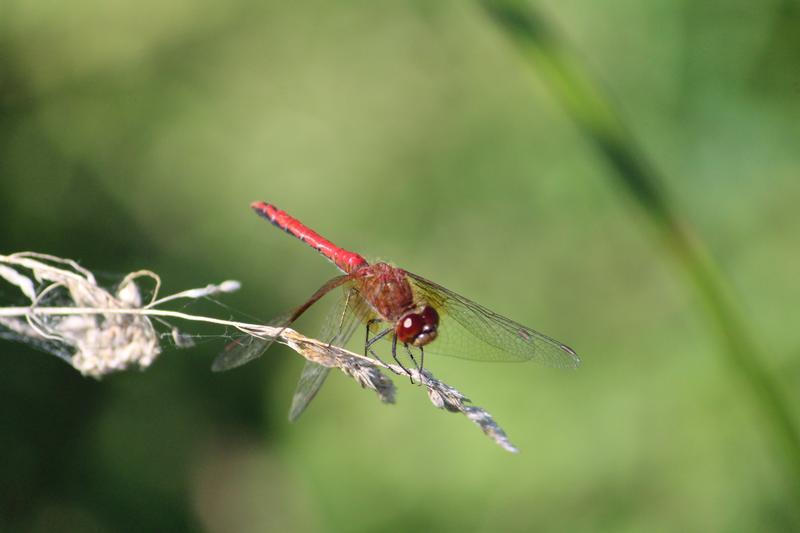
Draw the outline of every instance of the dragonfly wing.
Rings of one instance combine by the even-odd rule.
[[[241,366],[261,356],[274,342],[275,337],[248,337],[238,339],[228,345],[224,351],[212,362],[212,371],[225,371]],[[311,306],[333,289],[352,280],[350,275],[342,275],[329,280],[321,287],[302,305],[270,321],[267,325],[282,328],[288,327]]]
[[[328,342],[332,345],[339,346],[345,346],[360,324],[369,317],[369,307],[354,287],[346,285],[344,289],[344,294],[333,307],[327,317],[321,333],[321,340]],[[308,360],[304,367],[293,397],[288,420],[295,422],[320,390],[331,369]]]
[[[247,335],[236,339],[227,345],[224,351],[217,356],[213,362],[211,369],[215,372],[219,372],[234,369],[260,357],[275,342],[275,337],[255,337]],[[279,327],[284,327],[288,325],[289,314],[273,319],[268,325]]]
[[[252,337],[244,337],[235,340],[226,346],[225,350],[216,357],[213,362],[211,368],[212,372],[220,372],[233,369],[243,365],[261,356],[271,345],[274,341],[274,338],[268,338],[264,339]]]
[[[351,283],[344,286],[342,294],[327,315],[320,333],[320,340],[339,347],[344,347],[353,335],[358,327],[370,318],[371,310],[358,291]]]
[[[468,359],[484,361],[526,361],[533,360],[552,367],[575,368],[580,365],[580,358],[572,348],[556,340],[498,314],[466,298],[420,276],[407,272],[419,299],[439,310],[441,317],[438,337],[424,351]]]
[[[292,399],[292,403],[288,417],[290,422],[296,421],[316,395],[330,372],[330,368],[318,364],[311,361],[307,361],[304,367]]]

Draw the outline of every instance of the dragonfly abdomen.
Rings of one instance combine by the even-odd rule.
[[[268,203],[259,201],[251,204],[255,212],[277,227],[283,230],[309,245],[335,264],[341,270],[347,274],[369,264],[366,260],[358,254],[338,247],[287,213]]]

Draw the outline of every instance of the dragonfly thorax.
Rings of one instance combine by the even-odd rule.
[[[381,319],[390,323],[394,323],[407,314],[409,310],[417,308],[415,304],[413,291],[404,271],[385,263],[377,263],[358,269],[353,275],[359,291],[364,299]]]
[[[395,332],[399,341],[419,347],[427,344],[436,339],[438,332],[439,316],[436,310],[432,306],[425,305],[424,307],[407,313],[398,320],[395,326]]]

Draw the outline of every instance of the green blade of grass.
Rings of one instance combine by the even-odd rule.
[[[607,174],[617,181],[616,185],[627,191],[656,230],[652,232],[683,268],[689,283],[701,301],[720,342],[722,354],[751,392],[750,397],[764,417],[764,421],[781,447],[786,464],[788,480],[794,491],[794,497],[800,502],[800,433],[789,405],[773,377],[764,366],[763,357],[736,303],[730,287],[701,242],[681,218],[664,191],[663,178],[648,161],[597,83],[592,80],[584,68],[560,41],[541,16],[525,0],[480,0],[481,5],[514,44],[528,64],[535,67],[537,75],[546,83],[589,143],[595,147],[614,171]]]

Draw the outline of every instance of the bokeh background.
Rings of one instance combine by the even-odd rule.
[[[786,454],[740,373],[732,371],[693,289],[604,160],[569,119],[555,94],[479,5],[471,2],[280,2],[156,0],[133,2],[3,0],[0,11],[0,252],[31,250],[74,258],[112,283],[128,272],[145,267],[160,273],[168,293],[234,277],[245,285],[224,303],[264,320],[297,304],[336,271],[315,253],[254,216],[247,204],[263,198],[293,213],[341,245],[422,274],[576,347],[585,364],[577,371],[429,358],[428,367],[492,412],[523,452],[508,455],[461,417],[432,409],[423,391],[398,378],[398,405],[387,407],[340,375],[334,375],[299,422],[290,426],[285,417],[302,360],[283,346],[239,370],[212,375],[209,364],[225,343],[221,331],[182,325],[187,332],[213,334],[191,350],[168,350],[149,371],[116,375],[99,382],[82,377],[62,361],[19,344],[0,343],[0,531],[675,531],[786,531],[800,526]],[[650,163],[664,175],[664,190],[726,276],[761,352],[759,360],[794,413],[800,395],[799,218],[800,190],[800,6],[792,0],[710,2],[541,0],[531,4],[607,93]],[[313,335],[325,313],[323,308],[303,319],[297,329]]]

